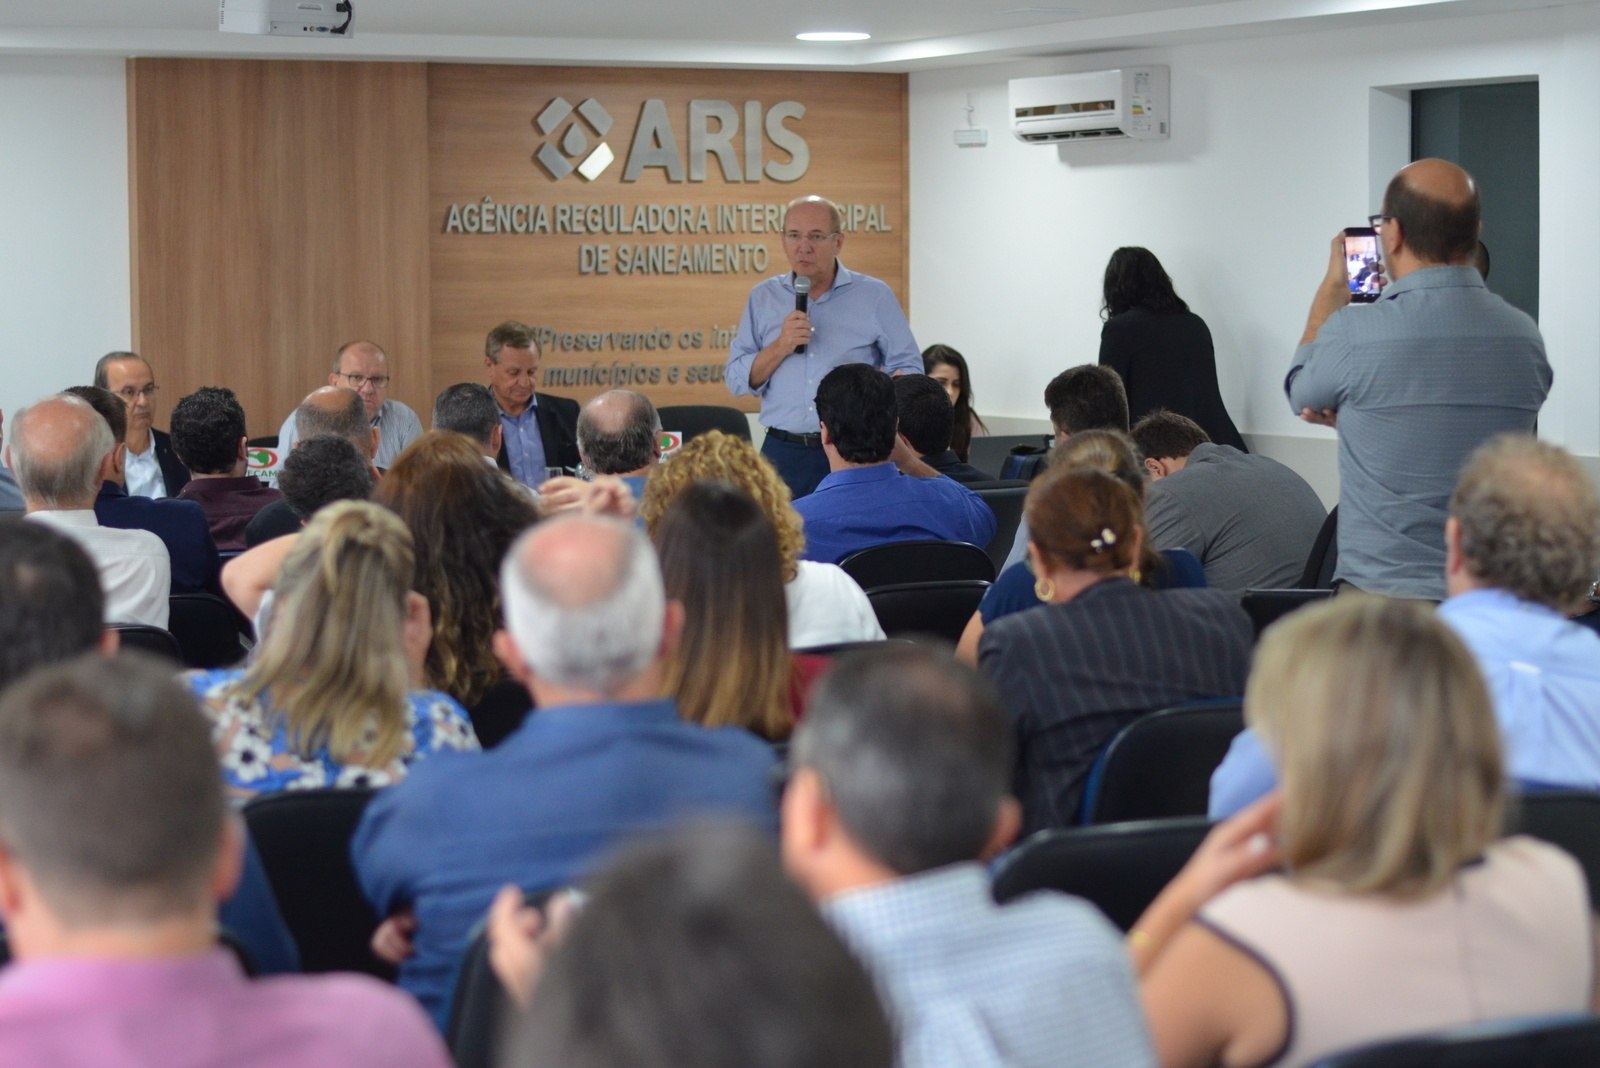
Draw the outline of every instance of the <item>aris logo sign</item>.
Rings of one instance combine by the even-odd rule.
[[[782,101],[767,109],[758,101],[745,101],[741,110],[725,100],[690,100],[687,111],[687,155],[682,151],[663,99],[644,100],[620,177],[623,182],[636,182],[646,168],[660,168],[669,182],[706,182],[709,157],[715,157],[726,181],[751,183],[763,181],[793,182],[803,177],[809,166],[809,144],[785,122],[803,119],[806,108],[796,101]],[[610,113],[592,97],[575,106],[557,96],[532,120],[546,140],[533,157],[556,182],[575,172],[586,181],[595,181],[617,158],[604,139],[614,125]],[[787,161],[764,159],[768,143],[788,155]]]

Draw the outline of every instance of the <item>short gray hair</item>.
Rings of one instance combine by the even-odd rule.
[[[349,441],[364,455],[370,450],[371,432],[371,420],[366,413],[365,404],[358,393],[349,390],[351,398],[344,408],[330,411],[305,400],[295,409],[295,429],[298,442],[324,436],[341,437]]]
[[[110,424],[87,402],[71,394],[61,394],[18,411],[14,418],[10,450],[15,475],[22,493],[28,501],[48,509],[80,505],[96,496],[100,483],[99,477],[101,460],[117,446]],[[70,451],[51,456],[37,456],[30,431],[39,409],[47,405],[62,405],[77,413],[82,426]]]
[[[476,383],[457,383],[446,388],[438,394],[431,415],[432,429],[452,431],[463,434],[485,447],[489,445],[493,431],[499,420],[498,408],[489,387]]]
[[[1528,436],[1507,434],[1494,437],[1468,457],[1452,497],[1450,511],[1460,525],[1461,551],[1470,573],[1479,581],[1565,613],[1580,605],[1600,569],[1600,498],[1592,481],[1570,452]]]
[[[501,589],[507,629],[528,666],[537,675],[557,685],[576,687],[610,696],[645,670],[659,652],[666,602],[658,561],[648,539],[634,527],[607,517],[572,515],[552,519],[523,533],[507,554],[501,568]],[[580,525],[586,528],[585,551],[593,554],[580,595],[561,587],[572,585],[570,568],[557,569],[540,559],[539,543]]]
[[[585,467],[597,474],[624,474],[655,463],[661,424],[656,408],[647,397],[635,391],[618,389],[600,394],[583,407],[577,423],[576,434],[578,448]],[[609,412],[603,417],[597,414],[613,400],[630,404],[618,422]]]

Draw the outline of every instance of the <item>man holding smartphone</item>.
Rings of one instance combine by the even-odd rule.
[[[1489,437],[1502,432],[1531,433],[1553,377],[1538,328],[1531,318],[1488,291],[1474,265],[1482,221],[1478,190],[1469,173],[1447,161],[1426,158],[1404,167],[1388,184],[1381,213],[1369,219],[1380,239],[1390,282],[1371,305],[1351,305],[1343,233],[1334,238],[1329,270],[1317,292],[1285,385],[1291,408],[1308,422],[1338,428],[1341,485],[1336,581],[1386,595],[1440,600],[1444,595],[1444,525],[1451,491],[1465,456]]]

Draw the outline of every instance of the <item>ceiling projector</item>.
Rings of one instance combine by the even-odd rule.
[[[219,27],[222,31],[263,35],[348,38],[352,36],[353,9],[351,0],[220,0]]]

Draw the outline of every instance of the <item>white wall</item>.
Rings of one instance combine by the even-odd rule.
[[[107,351],[129,347],[131,332],[127,126],[124,62],[120,59],[0,57],[0,409],[9,412],[66,386],[88,383],[94,360]]]
[[[1541,434],[1592,458],[1600,448],[1600,214],[1594,186],[1600,162],[1600,5],[1395,25],[1381,30],[1343,30],[912,74],[910,84],[911,322],[919,343],[951,343],[969,357],[981,413],[1042,417],[1042,387],[1057,371],[1098,356],[1100,279],[1109,253],[1120,245],[1147,245],[1160,256],[1187,302],[1207,320],[1215,337],[1223,395],[1238,425],[1262,448],[1301,468],[1325,496],[1335,489],[1332,433],[1301,424],[1288,410],[1280,387],[1335,232],[1378,210],[1383,183],[1409,152],[1406,108],[1380,89],[1537,75],[1541,85],[1541,324],[1555,371],[1555,389],[1541,416]],[[1051,147],[1023,145],[1008,132],[1007,81],[1012,78],[1115,66],[1154,61],[1171,66],[1173,136],[1167,143],[1100,143]],[[988,148],[960,150],[952,142],[970,92],[977,124],[990,130]]]

